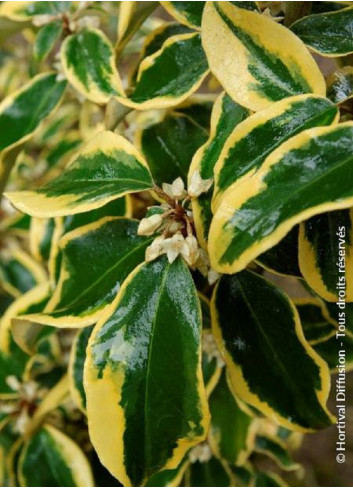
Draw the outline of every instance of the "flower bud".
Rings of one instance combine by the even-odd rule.
[[[165,239],[162,244],[163,250],[163,252],[167,254],[167,256],[169,263],[173,263],[177,257],[182,251],[185,246],[185,241],[182,235],[179,232],[175,234],[170,238]]]
[[[213,179],[202,179],[202,178],[199,171],[194,171],[194,173],[192,174],[188,188],[188,194],[192,197],[197,197],[203,193],[207,192],[209,190],[213,183]]]
[[[164,238],[160,236],[155,239],[150,246],[146,249],[145,256],[145,260],[148,262],[152,261],[159,257],[163,252],[162,244],[164,240]]]
[[[185,188],[183,180],[179,177],[175,180],[174,180],[172,184],[163,183],[162,187],[164,192],[168,195],[175,200],[179,200],[183,199],[186,195],[187,194]]]
[[[194,266],[196,263],[199,257],[199,249],[198,244],[196,239],[194,235],[190,235],[185,238],[185,245],[183,248],[181,253],[183,257],[189,266]]]
[[[156,231],[161,225],[163,221],[163,217],[162,214],[154,214],[149,217],[141,220],[138,229],[138,235],[148,236],[153,235]]]

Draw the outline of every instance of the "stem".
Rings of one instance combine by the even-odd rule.
[[[166,193],[164,192],[162,188],[161,188],[156,184],[155,183],[153,189],[156,193],[156,194],[169,204],[172,208],[176,208],[178,204]]]
[[[105,116],[104,123],[105,121],[105,126],[107,130],[114,130],[119,124],[133,109],[130,107],[125,106],[118,101],[113,98],[111,98],[108,103],[106,107]]]
[[[285,18],[284,23],[287,27],[291,25],[296,21],[303,17],[308,15],[311,13],[312,5],[312,1],[285,1]]]

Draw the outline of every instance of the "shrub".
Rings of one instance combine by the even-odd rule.
[[[338,371],[338,349],[345,350],[346,370],[352,365],[353,277],[352,273],[353,139],[352,111],[353,71],[351,67],[353,8],[334,2],[161,2],[91,2],[4,2],[0,6],[1,42],[0,187],[4,194],[1,225],[0,434],[0,477],[2,485],[41,486],[169,486],[283,486],[280,474],[263,469],[258,456],[272,458],[283,471],[299,469],[291,455],[304,433],[327,428],[336,421],[326,405],[330,389],[330,371]],[[338,66],[327,82],[322,72],[323,57],[332,58]],[[300,297],[293,295],[293,284],[300,288]]]

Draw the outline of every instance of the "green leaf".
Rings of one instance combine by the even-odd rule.
[[[144,260],[145,250],[154,237],[137,236],[138,221],[122,218],[112,218],[108,217],[76,229],[61,238],[59,245],[62,255],[60,277],[51,299],[43,313],[25,316],[21,318],[44,324],[59,327],[81,327],[94,324],[103,312],[104,308],[112,302],[122,283],[131,271]]]
[[[147,36],[143,47],[143,51],[141,55],[142,60],[145,58],[154,54],[161,49],[165,41],[166,41],[171,37],[180,34],[191,33],[190,29],[178,23],[167,23],[163,24],[153,31]]]
[[[299,20],[292,25],[291,29],[310,49],[323,56],[334,57],[347,55],[353,52],[353,40],[352,36],[353,22],[353,7],[349,7],[338,11],[307,16]]]
[[[12,233],[27,237],[29,229],[30,229],[31,217],[25,214],[19,213],[15,213],[4,219],[2,221],[0,224],[0,232],[6,232],[11,235]]]
[[[314,345],[330,338],[336,334],[336,330],[334,321],[327,318],[327,312],[324,303],[320,302],[314,298],[309,297],[302,299],[296,299],[295,304],[298,311],[306,340],[312,345]]]
[[[183,478],[186,470],[189,465],[188,455],[186,455],[180,464],[174,469],[161,471],[151,477],[144,485],[144,487],[180,487]]]
[[[33,257],[39,262],[48,260],[50,254],[53,236],[55,228],[55,221],[53,218],[47,219],[32,218],[30,228],[30,250]]]
[[[232,465],[243,465],[246,461],[250,453],[254,446],[254,430],[251,426],[253,420],[241,410],[228,387],[226,377],[226,373],[224,370],[220,379],[210,397],[209,402],[211,417],[211,424],[209,434],[209,442],[212,448],[213,453],[220,459],[225,460]]]
[[[253,485],[253,478],[254,474],[251,465],[247,464],[249,465],[239,466],[238,467],[232,466],[231,469],[232,471],[235,476],[236,484],[237,487],[252,487]]]
[[[17,297],[26,292],[38,284],[46,280],[46,274],[40,265],[29,255],[24,251],[19,248],[16,248],[11,250],[7,250],[1,254],[0,269],[0,283],[2,288],[14,297]]]
[[[9,416],[6,416],[6,419],[2,419],[1,425],[2,424],[0,436],[0,483],[2,487],[11,487],[11,485],[15,485],[14,483],[13,476],[14,474],[12,461],[14,456],[14,452],[19,443],[19,434],[14,431],[13,427],[13,423],[9,422],[10,420]]]
[[[19,330],[13,328],[17,317],[22,314],[42,311],[50,296],[51,291],[49,282],[43,282],[22,295],[12,302],[3,315],[1,319],[0,342],[0,349],[7,354],[11,354],[13,346],[17,350],[17,343],[23,351],[30,353],[37,339],[37,334],[35,337],[32,333],[31,328],[27,327]],[[28,344],[32,345],[29,347],[25,346]],[[14,343],[13,339],[15,340],[16,344]]]
[[[93,223],[105,217],[113,217],[128,216],[131,212],[131,203],[128,196],[118,199],[112,201],[102,207],[92,210],[88,212],[63,217],[63,229],[62,233],[65,234],[87,224]]]
[[[337,104],[345,101],[353,97],[353,67],[349,66],[346,66],[338,70],[328,77],[327,82],[327,95],[330,100]]]
[[[340,291],[345,294],[345,299],[349,302],[353,302],[353,209],[344,209],[315,216],[300,224],[299,243],[299,261],[301,273],[308,284],[318,295],[327,301],[335,302],[339,299]]]
[[[84,363],[86,359],[86,348],[94,326],[83,328],[77,332],[75,339],[72,345],[70,354],[69,371],[70,390],[71,396],[78,408],[85,413],[86,409],[86,396],[83,383]]]
[[[132,37],[136,34],[143,23],[158,5],[158,2],[152,1],[144,2],[136,1],[120,2],[118,21],[118,40],[115,47],[116,56],[119,56]]]
[[[137,486],[143,484],[154,474],[163,469],[173,469],[179,464],[189,448],[203,440],[207,433],[209,415],[201,370],[201,318],[199,302],[190,272],[182,260],[178,259],[171,264],[164,257],[156,261],[141,265],[127,278],[115,300],[96,326],[89,341],[84,378],[91,440],[102,462],[122,484]]]
[[[191,464],[188,469],[186,475],[186,487],[233,487],[232,475],[229,469],[227,469],[224,463],[213,456],[208,461],[204,462],[197,461]]]
[[[13,390],[7,381],[9,377],[15,377],[21,381],[24,375],[25,370],[27,362],[29,358],[21,349],[13,345],[11,355],[9,355],[4,352],[0,350],[0,400],[15,399],[19,396],[18,392]]]
[[[28,441],[25,444],[21,451],[19,460],[18,475],[22,487],[74,487],[78,486],[89,487],[94,485],[93,479],[90,466],[84,454],[76,443],[57,429],[49,425],[45,425]]]
[[[36,76],[19,90],[5,98],[0,105],[0,152],[4,149],[9,149],[27,140],[39,125],[52,111],[58,104],[62,97],[66,85],[65,81],[56,81],[56,73],[45,73]]]
[[[35,217],[49,217],[62,216],[84,212],[99,208],[111,201],[129,193],[150,189],[153,185],[152,178],[146,163],[140,154],[131,143],[121,136],[105,130],[97,135],[81,149],[78,155],[64,170],[59,176],[37,190],[28,190],[7,193],[6,195],[14,206]]]
[[[45,158],[48,166],[48,170],[49,170],[58,164],[62,165],[73,153],[82,144],[82,140],[75,135],[69,136],[69,135],[61,140],[52,148],[45,154]]]
[[[137,109],[158,109],[165,108],[179,104],[197,90],[208,73],[208,64],[201,45],[200,35],[196,33],[175,35],[166,40],[160,50],[144,59],[139,68],[136,85],[129,99],[120,98],[121,103]]]
[[[256,262],[261,266],[272,273],[274,273],[286,276],[290,276],[301,277],[300,267],[299,269],[298,250],[299,227],[295,226],[279,243],[264,253],[257,257]]]
[[[194,122],[202,127],[209,133],[210,129],[210,120],[215,98],[213,94],[198,94],[196,93],[173,109],[176,113],[185,115],[191,118]]]
[[[34,45],[34,56],[37,61],[43,61],[49,54],[53,48],[56,42],[59,38],[62,32],[62,21],[55,21],[41,27],[37,34]]]
[[[225,143],[221,154],[214,169],[215,177],[215,188],[212,205],[212,209],[216,211],[224,195],[233,191],[240,183],[260,169],[267,156],[271,154],[274,150],[284,142],[302,131],[313,127],[330,125],[338,121],[338,110],[332,103],[325,98],[313,95],[301,95],[280,101],[261,111],[249,117],[234,129]]]
[[[114,217],[123,216],[130,217],[131,213],[131,203],[128,195],[124,197],[114,200],[105,205],[104,206],[94,210],[61,218],[60,217],[55,219],[55,229],[48,267],[50,276],[54,283],[58,282],[59,278],[62,256],[58,243],[61,236],[80,227],[97,221],[105,217]]]
[[[304,131],[284,143],[267,158],[258,172],[224,196],[212,221],[209,238],[209,244],[211,264],[214,269],[223,273],[234,273],[240,271],[252,260],[275,245],[298,223],[319,213],[352,207],[353,203],[353,175],[350,169],[352,163],[351,150],[353,139],[353,123],[345,123],[327,128],[315,128]]]
[[[197,150],[207,140],[207,132],[190,118],[186,116],[177,114],[168,114],[163,121],[145,128],[140,135],[140,143],[141,149],[146,159],[154,179],[156,183],[160,185],[165,182],[172,183],[177,177],[182,177],[185,183],[192,158]]]
[[[201,22],[203,10],[206,2],[202,1],[160,1],[161,5],[165,8],[167,12],[179,22],[191,28],[195,28],[197,29],[201,27]]]
[[[299,464],[297,464],[293,461],[286,448],[284,443],[280,442],[277,438],[266,435],[260,434],[256,436],[255,443],[255,451],[267,455],[272,459],[279,465],[281,469],[286,470],[296,470],[299,468]]]
[[[299,318],[294,306],[286,295],[265,279],[249,271],[244,271],[236,275],[222,276],[215,289],[211,305],[212,324],[215,337],[227,366],[233,391],[239,398],[273,419],[282,426],[302,431],[320,429],[328,426],[334,421],[325,406],[329,392],[330,384],[329,374],[326,364],[322,361],[305,340]]]
[[[106,104],[111,96],[124,95],[124,91],[119,74],[116,68],[113,47],[108,39],[103,32],[95,29],[85,29],[66,38],[61,48],[61,59],[65,75],[72,85],[90,101],[100,104]]]
[[[8,376],[15,376],[20,381],[24,375],[29,359],[29,348],[26,348],[27,341],[34,345],[42,327],[33,336],[31,328],[26,328],[22,329],[20,334],[13,335],[12,324],[14,320],[17,316],[26,312],[36,312],[41,309],[48,299],[49,287],[49,283],[42,283],[27,292],[14,301],[6,310],[1,319],[0,328],[0,398],[7,398],[18,397],[18,393],[14,391],[7,383]]]
[[[237,104],[224,92],[217,98],[212,111],[210,134],[207,141],[196,153],[193,158],[189,171],[188,179],[189,184],[195,172],[199,172],[202,179],[206,179],[213,178],[213,173],[214,167],[220,155],[224,145],[228,137],[236,126],[248,116],[248,111]],[[213,190],[213,185],[206,193],[202,194],[197,198],[192,199],[192,206],[197,236],[203,247],[207,248],[207,239],[210,225],[212,218],[211,201]]]
[[[206,53],[210,68],[225,90],[237,103],[254,111],[260,110],[283,98],[305,93],[315,93],[319,95],[325,95],[326,90],[324,78],[315,62],[304,44],[292,33],[286,28],[263,15],[234,6],[227,2],[207,2],[204,11],[202,22],[202,43]]]
[[[288,486],[278,474],[268,471],[266,472],[257,472],[255,475],[254,483],[254,487],[286,487]]]
[[[19,22],[22,22],[32,18],[38,15],[59,15],[67,11],[70,7],[72,2],[68,1],[49,1],[45,2],[31,1],[9,1],[1,4],[0,11],[0,15]]]
[[[230,1],[231,4],[236,6],[236,7],[245,9],[251,11],[255,11],[259,12],[259,9],[258,2],[254,1],[240,1],[236,0],[234,1]]]
[[[209,397],[219,380],[224,363],[221,357],[214,339],[211,328],[210,307],[209,300],[199,292],[199,297],[201,306],[203,331],[202,332],[202,372],[207,396]]]
[[[349,372],[353,370],[353,338],[348,334],[344,337],[335,338],[337,337],[332,335],[332,337],[315,345],[314,348],[318,355],[326,362],[333,373],[339,373],[342,375],[343,371]],[[340,359],[344,359],[344,367],[339,361]]]
[[[139,65],[145,58],[152,55],[161,49],[164,43],[170,38],[175,35],[187,33],[191,32],[190,29],[185,26],[178,23],[163,23],[148,35],[145,40],[139,58],[139,63],[133,69],[129,77],[131,85],[135,85],[138,71]],[[129,5],[131,2],[128,2]]]

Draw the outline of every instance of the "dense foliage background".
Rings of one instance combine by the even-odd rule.
[[[353,329],[353,123],[353,7],[352,2],[5,2],[0,3],[0,314],[0,481],[2,486],[286,486],[349,486],[353,477],[352,403]],[[336,464],[336,378],[346,372],[346,463]],[[345,371],[338,371],[338,349],[344,350]],[[340,328],[346,330],[341,348],[335,335]],[[342,297],[345,316],[335,303]]]

